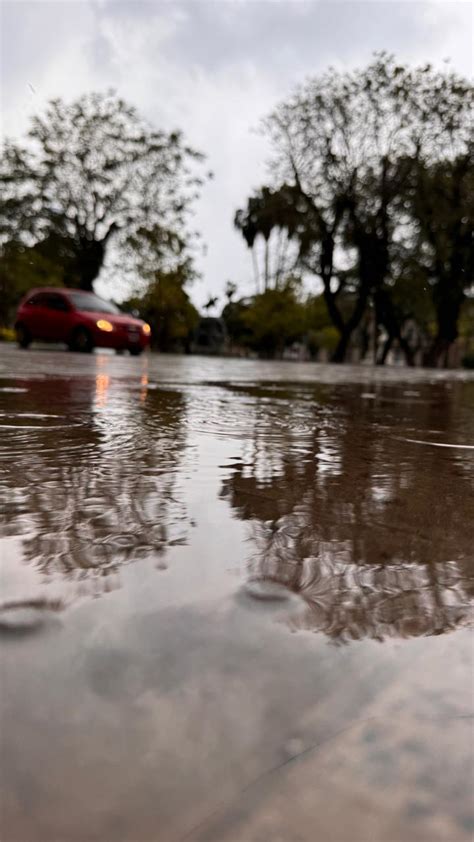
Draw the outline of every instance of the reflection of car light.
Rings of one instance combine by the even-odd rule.
[[[95,396],[96,406],[100,408],[106,407],[107,399],[107,394],[109,386],[110,380],[110,376],[106,374],[101,373],[96,375],[96,391]]]
[[[105,331],[106,332],[112,332],[114,328],[112,324],[108,321],[104,319],[99,319],[96,323],[97,327],[101,330]]]

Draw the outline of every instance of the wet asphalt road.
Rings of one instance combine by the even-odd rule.
[[[20,351],[0,344],[0,697],[1,837],[4,842],[174,842],[178,840],[229,842],[428,842],[473,839],[473,655],[471,627],[474,586],[474,377],[466,372],[430,372],[145,355],[139,359],[97,353],[86,357],[55,350]]]

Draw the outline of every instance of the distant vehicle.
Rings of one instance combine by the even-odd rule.
[[[113,304],[90,292],[66,288],[39,288],[31,290],[22,300],[17,311],[15,327],[19,346],[26,349],[33,340],[56,342],[65,342],[72,351],[89,352],[96,346],[111,348],[121,351],[126,349],[133,355],[138,355],[150,344],[151,327],[142,320],[123,313]]]

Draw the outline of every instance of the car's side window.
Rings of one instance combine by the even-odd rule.
[[[69,310],[68,304],[62,296],[54,294],[49,294],[51,295],[46,296],[45,306],[52,310],[64,312],[68,312]]]
[[[41,306],[43,296],[39,294],[35,294],[37,295],[34,295],[26,302],[28,306]]]

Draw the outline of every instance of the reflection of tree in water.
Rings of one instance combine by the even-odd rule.
[[[257,550],[249,565],[253,575],[282,584],[304,598],[306,609],[291,621],[294,628],[319,630],[336,639],[358,639],[367,636],[378,639],[390,636],[406,637],[427,634],[439,634],[469,621],[468,598],[459,566],[455,561],[435,564],[397,563],[384,562],[378,565],[353,564],[341,559],[336,548],[330,545],[326,547],[320,546],[318,555],[303,557],[298,554],[303,542],[286,539],[284,524],[271,537],[265,525],[257,525],[254,534]]]
[[[282,441],[279,463],[272,476],[262,467],[270,464],[265,452],[270,447],[274,456],[279,443],[255,440],[223,487],[223,494],[242,518],[250,521],[249,535],[252,548],[249,563],[250,576],[278,582],[304,598],[305,608],[292,622],[293,627],[320,630],[337,640],[438,634],[470,622],[469,600],[473,595],[472,479],[463,468],[461,451],[417,446],[397,439],[402,425],[399,409],[390,411],[365,406],[360,400],[349,399],[345,414],[328,421],[327,413],[314,409],[314,432],[303,457]],[[418,429],[449,428],[450,405],[440,397],[411,407],[411,422],[415,421]]]
[[[47,384],[30,382],[27,396],[18,395],[12,417],[15,429],[8,429],[0,453],[0,500],[7,517],[0,527],[0,537],[21,534],[24,557],[48,576],[65,576],[76,580],[107,577],[102,586],[107,590],[113,579],[108,578],[126,562],[145,556],[161,554],[167,545],[184,541],[187,533],[186,511],[176,488],[176,464],[185,444],[183,421],[184,397],[173,391],[147,391],[147,382],[120,384],[115,393],[107,376],[100,372],[94,381],[57,380]],[[25,406],[34,407],[35,423],[25,414]],[[57,415],[55,420],[40,417],[50,413]]]

